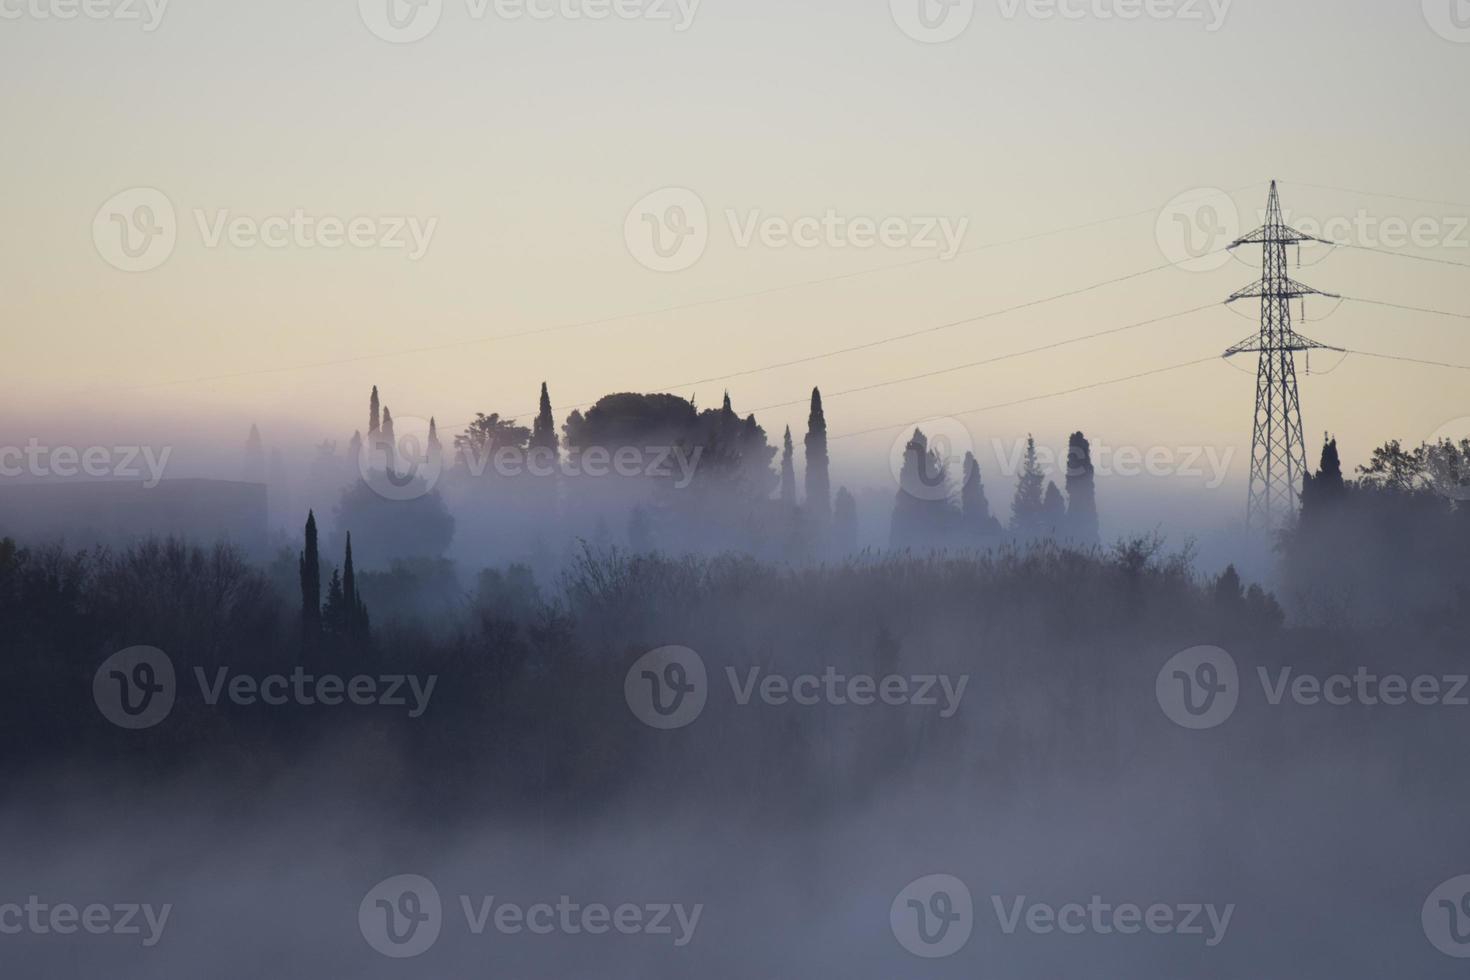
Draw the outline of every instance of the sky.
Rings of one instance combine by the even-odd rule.
[[[953,420],[988,462],[1028,432],[1057,447],[1077,428],[1109,446],[1250,450],[1254,363],[1214,360],[1121,384],[1092,385],[1212,357],[1256,330],[1255,308],[1211,307],[1258,275],[1259,254],[1186,263],[1181,228],[1214,248],[1257,225],[1270,179],[1279,179],[1288,219],[1336,229],[1335,239],[1392,251],[1308,249],[1296,278],[1354,301],[1310,300],[1302,331],[1323,344],[1470,365],[1466,320],[1370,305],[1363,298],[1470,314],[1470,254],[1470,135],[1462,105],[1470,70],[1466,0],[1152,0],[975,0],[922,0],[684,0],[591,1],[331,0],[319,3],[0,0],[0,123],[6,134],[0,298],[8,370],[0,407],[9,439],[239,434],[258,422],[269,444],[302,447],[363,427],[372,384],[399,418],[435,418],[450,431],[482,410],[529,418],[544,379],[559,416],[608,392],[670,390],[713,406],[726,390],[777,439],[784,425],[803,432],[811,387],[824,388],[837,479],[880,481],[898,434],[934,418]],[[1334,431],[1351,466],[1390,437],[1416,443],[1470,412],[1465,371],[1324,351],[1299,367],[1308,446]],[[1193,314],[987,365],[951,368],[1189,310]],[[920,336],[832,356],[822,354],[920,330]],[[936,330],[930,328],[1025,304],[1027,308]]]

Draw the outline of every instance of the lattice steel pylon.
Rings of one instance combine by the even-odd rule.
[[[1337,297],[1292,280],[1288,275],[1286,246],[1310,242],[1334,244],[1290,228],[1284,222],[1276,182],[1272,180],[1264,226],[1232,243],[1230,249],[1251,244],[1263,245],[1262,276],[1259,281],[1234,293],[1226,303],[1257,297],[1261,300],[1260,332],[1227,349],[1224,358],[1257,351],[1259,358],[1247,527],[1253,530],[1275,530],[1295,519],[1304,475],[1308,472],[1294,356],[1296,352],[1317,349],[1341,351],[1297,334],[1292,328],[1291,301],[1310,295]]]

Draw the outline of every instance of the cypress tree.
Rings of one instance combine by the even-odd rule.
[[[1090,444],[1080,430],[1069,437],[1068,464],[1065,480],[1067,500],[1066,526],[1068,536],[1082,544],[1097,544],[1099,540],[1099,524],[1096,504],[1095,469],[1090,457]]]
[[[305,527],[305,546],[299,557],[301,600],[301,618],[303,643],[308,648],[313,647],[320,634],[321,622],[321,588],[317,529],[314,512],[310,511]]]
[[[373,386],[370,398],[370,420],[368,433],[370,440],[379,433],[381,423],[379,394],[377,386]]]
[[[999,522],[993,517],[984,489],[982,477],[978,462],[972,453],[967,453],[964,462],[964,474],[961,495],[961,506],[963,523],[970,536],[989,536],[1000,532]]]
[[[351,532],[349,531],[346,536],[345,554],[343,576],[343,588],[344,600],[348,605],[349,609],[354,608],[357,601],[354,564],[352,555]]]
[[[529,446],[533,450],[540,449],[549,450],[554,454],[559,451],[559,441],[552,411],[552,407],[547,384],[543,382],[540,395],[539,412],[533,424],[533,429]]]
[[[427,440],[427,448],[426,461],[431,472],[437,472],[442,465],[443,455],[443,448],[437,433],[437,426],[435,418],[431,416]]]
[[[805,478],[806,507],[820,527],[825,526],[831,522],[832,511],[827,428],[820,391],[814,387],[805,444],[806,455]]]
[[[1303,475],[1303,484],[1301,496],[1301,520],[1304,525],[1314,525],[1325,507],[1345,496],[1346,487],[1336,440],[1325,434],[1318,472],[1315,476],[1309,471]]]
[[[794,467],[794,446],[790,426],[785,429],[781,466],[780,501],[787,509],[793,509],[797,506],[796,493],[796,481]]]
[[[368,634],[368,616],[366,606],[357,591],[350,530],[346,535],[346,540],[343,577],[343,605],[346,621],[346,634],[353,643],[360,644],[366,641]]]
[[[379,440],[383,450],[386,470],[391,474],[395,471],[395,456],[397,446],[393,420],[390,411],[385,405],[382,412],[381,429],[379,435]]]
[[[1319,471],[1316,480],[1324,498],[1330,499],[1342,496],[1345,490],[1345,483],[1336,439],[1324,435],[1324,445],[1320,459]]]
[[[342,579],[338,570],[334,568],[328,584],[327,595],[323,611],[323,634],[335,641],[346,637],[350,628],[351,616],[345,603]]]

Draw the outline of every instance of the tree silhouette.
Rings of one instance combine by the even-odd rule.
[[[351,649],[360,649],[366,644],[369,633],[369,619],[366,607],[358,593],[351,542],[351,536],[349,531],[346,537],[344,565],[340,574],[334,569],[322,615],[323,631],[337,639],[339,643]]]
[[[1324,434],[1324,445],[1321,453],[1318,473],[1314,476],[1310,471],[1304,474],[1301,498],[1301,522],[1305,525],[1317,523],[1326,511],[1346,496],[1346,483],[1343,475],[1336,440]]]
[[[517,425],[514,419],[502,419],[497,412],[491,414],[477,413],[476,419],[454,440],[457,458],[460,465],[482,465],[490,460],[494,453],[505,448],[523,450],[528,447],[533,432],[526,427]]]
[[[1216,604],[1227,614],[1238,613],[1245,602],[1245,595],[1241,580],[1235,566],[1231,563],[1216,580],[1214,586],[1214,596]]]
[[[370,416],[368,432],[368,439],[374,442],[380,431],[381,423],[379,390],[374,384],[370,397]]]
[[[781,462],[780,502],[788,509],[793,509],[797,506],[796,493],[796,482],[794,466],[794,446],[790,426],[785,429]]]
[[[1097,544],[1100,539],[1095,486],[1095,470],[1090,457],[1090,444],[1081,431],[1072,434],[1069,441],[1068,460],[1065,482],[1067,500],[1065,525],[1068,537],[1081,544],[1088,545]]]
[[[960,516],[950,500],[950,482],[945,461],[936,450],[930,448],[927,436],[917,428],[905,448],[890,531],[890,544],[895,548],[944,546],[957,526]]]
[[[993,537],[1000,534],[1003,528],[992,514],[985,492],[978,462],[972,453],[967,452],[964,461],[964,471],[961,495],[961,509],[963,525],[969,538]]]
[[[443,459],[443,448],[437,432],[436,419],[431,416],[427,440],[426,462],[431,472],[436,472],[442,467]]]
[[[820,527],[826,527],[830,522],[832,514],[831,489],[829,469],[828,433],[820,390],[815,387],[812,394],[807,433],[805,437],[805,505],[809,514]]]
[[[1045,478],[1038,462],[1034,437],[1028,435],[1026,448],[1021,471],[1012,504],[1011,529],[1018,534],[1029,535],[1038,533],[1042,521]]]
[[[301,628],[303,644],[308,649],[312,648],[320,634],[321,626],[321,589],[317,526],[313,511],[309,511],[304,531],[304,548],[299,557],[301,600]]]
[[[1053,536],[1065,530],[1067,518],[1067,507],[1064,498],[1054,482],[1048,480],[1042,506],[1041,526],[1045,533]]]
[[[396,460],[397,444],[391,412],[385,404],[382,413],[382,420],[379,440],[383,453],[385,467],[390,473],[396,471]]]
[[[541,387],[539,409],[529,440],[529,447],[533,450],[548,450],[555,455],[559,450],[559,440],[553,415],[548,386],[544,381]]]

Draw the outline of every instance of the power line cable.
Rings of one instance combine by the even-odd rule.
[[[946,417],[959,417],[1012,407],[1151,377],[1218,360],[1218,356],[1210,356],[1131,375],[1082,385],[1067,389],[966,410],[946,413]],[[831,437],[833,441],[899,429],[913,424],[910,420],[842,434]],[[927,417],[936,417],[936,412]]]
[[[825,400],[918,380],[926,379],[975,367],[989,365],[1037,353],[1048,351],[1174,319],[1215,308],[1217,303],[1199,307],[1040,346],[922,373],[823,394]],[[790,401],[760,406],[752,410],[758,412],[806,403],[806,399],[795,399]]]
[[[754,290],[599,318],[553,325],[505,334],[490,335],[433,345],[300,364],[141,384],[118,388],[110,387],[90,390],[133,391],[162,387],[218,382],[265,375],[338,366],[372,360],[437,352],[619,322],[625,320],[647,318],[854,279],[938,261],[939,256],[931,255],[902,262]],[[966,255],[1088,229],[1157,212],[1156,207],[1009,239],[960,249],[956,255]],[[1225,193],[1231,194],[1257,186],[1258,182],[1231,189]]]

